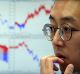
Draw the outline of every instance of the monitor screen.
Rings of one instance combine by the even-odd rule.
[[[21,74],[39,74],[40,68],[40,58],[47,55],[52,54],[54,54],[51,42],[47,40],[43,33],[42,29],[44,25],[44,24],[49,23],[49,18],[51,6],[54,2],[55,1],[49,0],[0,0],[0,74],[6,74],[11,73],[16,74],[20,73],[19,74],[23,73]]]

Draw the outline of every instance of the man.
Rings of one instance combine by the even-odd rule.
[[[46,56],[41,59],[40,64],[40,74],[55,74],[58,69],[55,64],[56,63],[58,63],[60,67],[60,69],[62,73],[63,74],[80,74],[79,72],[80,70],[80,0],[55,0],[55,4],[52,6],[50,15],[49,20],[50,18],[50,24],[45,24],[43,28],[44,33],[48,39],[49,40],[51,40],[54,50],[55,56]]]

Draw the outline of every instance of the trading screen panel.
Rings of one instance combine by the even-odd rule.
[[[40,58],[47,55],[55,53],[53,51],[52,45],[50,41],[47,41],[46,37],[43,34],[42,29],[44,25],[44,24],[49,23],[49,18],[51,6],[54,2],[51,0],[0,0],[0,74],[3,73],[5,74],[10,73],[10,74],[13,73],[18,74],[22,73],[31,74],[39,74],[40,66]]]

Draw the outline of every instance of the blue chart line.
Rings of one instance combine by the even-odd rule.
[[[40,65],[39,60],[39,59],[38,55],[33,52],[33,50],[31,50],[28,46],[28,45],[23,42],[20,43],[16,46],[10,46],[8,47],[4,45],[0,45],[0,48],[4,51],[3,54],[3,59],[1,59],[5,62],[8,62],[8,49],[14,49],[14,50],[19,48],[20,47],[24,46],[26,49],[29,55],[32,57],[33,61],[35,61],[39,64],[37,65]]]
[[[0,50],[4,51],[2,52],[1,52],[3,56],[2,59],[3,61],[8,62],[8,47],[4,45],[0,45]]]
[[[3,56],[4,54],[3,59],[4,61],[8,62],[8,53],[4,53]]]
[[[18,49],[20,47],[24,46],[26,49],[29,55],[32,57],[33,61],[35,61],[39,64],[37,65],[40,65],[40,63],[38,55],[33,52],[33,50],[31,50],[28,46],[28,45],[23,42],[20,43],[16,46],[9,46],[10,49]]]
[[[14,26],[9,26],[11,25],[7,19],[0,19],[0,23],[1,25],[0,26],[4,26],[3,25],[7,26],[6,29],[8,27],[10,29],[15,29],[15,23]]]

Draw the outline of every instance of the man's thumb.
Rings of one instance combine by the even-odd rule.
[[[64,73],[65,74],[73,74],[74,67],[73,64],[69,64],[66,69]]]

